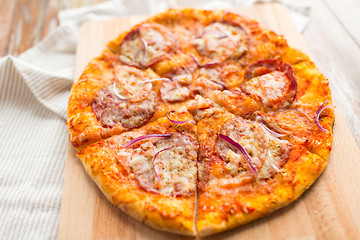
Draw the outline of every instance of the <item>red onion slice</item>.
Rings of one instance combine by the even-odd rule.
[[[148,47],[148,43],[146,41],[146,39],[145,41],[142,37],[141,40],[141,41],[143,45],[144,51],[146,51]]]
[[[304,111],[300,109],[295,109],[298,111],[308,118],[308,120],[310,120],[311,122],[311,117]]]
[[[256,118],[256,121],[261,122],[261,123],[271,125],[271,127],[277,131],[277,132],[281,132],[281,133],[286,135],[288,134],[292,134],[292,133],[282,128],[278,125],[277,126],[276,122],[271,121],[268,117],[260,115],[259,114]]]
[[[170,82],[172,81],[168,78],[157,78],[153,79],[148,79],[141,82],[142,83],[152,82],[157,81],[165,81]]]
[[[297,108],[295,109],[292,108],[288,109],[280,109],[273,113],[273,115],[276,115],[277,113],[289,111],[291,110],[300,112],[302,114],[310,121],[312,121],[312,119],[305,111],[301,109],[297,109]]]
[[[170,148],[166,148],[159,151],[155,154],[153,159],[152,162],[154,172],[156,177],[161,181],[161,179],[157,173],[155,169],[155,162],[156,158],[160,153],[170,149],[174,147],[168,147]]]
[[[267,151],[267,155],[268,161],[271,167],[277,171],[278,172],[282,174],[280,169],[272,162],[271,155],[270,156],[268,149]]]
[[[183,124],[187,122],[188,120],[183,121],[179,121],[173,120],[169,117],[169,114],[167,114],[167,117],[169,121],[175,124]],[[170,113],[174,112],[175,111],[171,111]]]
[[[141,136],[132,140],[129,142],[123,145],[122,144],[122,148],[126,148],[132,145],[137,142],[141,141],[145,139],[152,138],[167,138],[172,136],[174,134],[148,134],[150,135]]]
[[[218,37],[220,39],[228,38],[229,36],[225,33],[221,34],[219,34]]]
[[[113,85],[113,89],[114,93],[120,100],[124,100],[127,101],[128,99],[120,94],[117,89],[116,84],[116,82],[114,82]]]
[[[259,122],[262,127],[271,134],[274,135],[274,136],[280,138],[278,137],[283,137],[287,135],[285,134],[278,133],[268,128],[264,123],[260,122]]]
[[[248,162],[253,173],[254,173],[255,177],[257,177],[257,173],[258,174],[255,166],[251,159],[250,155],[246,152],[246,151],[239,143],[235,141],[227,135],[219,134],[219,137],[224,140],[231,144],[232,145],[236,148],[244,155]]]
[[[327,100],[322,104],[321,104],[319,108],[317,110],[315,114],[315,121],[317,125],[320,129],[324,133],[328,131],[328,130],[324,128],[320,125],[319,118],[323,110],[325,110],[327,108],[335,108],[335,106],[331,105],[324,106],[328,103],[329,103],[329,100]]]
[[[227,34],[224,32],[220,30],[210,30],[212,31],[208,31],[204,34],[212,34],[217,35],[217,38],[220,39],[227,38],[229,37],[228,34]]]
[[[220,64],[220,62],[212,62],[202,65],[201,65],[193,55],[190,55],[190,56],[195,63],[199,68],[203,68],[212,67],[216,65]]]
[[[193,55],[190,55],[190,56],[195,63],[200,69],[201,67],[201,66],[199,62],[197,60]]]
[[[207,63],[203,65],[200,66],[203,68],[208,68],[209,66],[209,68],[217,65],[221,63],[222,62],[209,62],[211,63]]]
[[[223,91],[224,90],[226,89],[225,85],[219,82],[213,81],[215,80],[209,80],[212,82],[216,84],[221,86]]]
[[[298,89],[298,86],[297,81],[294,75],[292,66],[290,64],[286,63],[282,63],[279,70],[282,72],[283,72],[290,82],[291,93],[293,94],[292,99],[294,101],[296,97]]]
[[[290,108],[291,109],[280,109],[275,112],[273,112],[273,116],[275,116],[277,113],[289,111],[291,110],[292,111],[297,111],[306,117],[309,121],[310,122],[312,122],[312,119],[304,110],[300,109],[296,109],[298,108],[294,109]],[[282,130],[288,133],[290,133],[284,130]],[[280,128],[279,126],[276,127]]]

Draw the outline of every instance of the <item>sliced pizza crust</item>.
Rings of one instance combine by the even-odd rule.
[[[195,235],[195,200],[197,181],[197,158],[198,146],[195,134],[195,126],[193,120],[189,114],[185,112],[171,113],[171,118],[162,118],[139,129],[110,137],[85,148],[77,154],[88,173],[111,202],[125,212],[143,223],[158,229],[186,235]],[[179,124],[171,122],[180,121],[185,123]]]
[[[198,165],[199,171],[199,186],[197,230],[200,236],[206,236],[239,226],[270,213],[289,204],[299,197],[318,177],[326,165],[326,160],[308,150],[300,145],[293,144],[286,140],[274,136],[263,127],[259,122],[246,120],[226,112],[216,111],[216,114],[208,115],[197,123],[200,148]],[[227,141],[222,140],[221,136],[226,136],[241,145],[250,157],[250,162],[240,150]]]

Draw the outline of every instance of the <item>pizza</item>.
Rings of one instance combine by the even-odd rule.
[[[70,133],[70,142],[79,151],[77,155],[90,176],[109,200],[123,211],[145,224],[157,229],[181,234],[206,236],[242,225],[266,215],[293,202],[314,182],[324,169],[331,150],[334,116],[329,83],[306,54],[289,46],[284,37],[262,27],[255,21],[234,13],[222,10],[170,9],[133,27],[108,43],[107,49],[89,63],[78,81],[73,84],[69,102],[67,123]]]

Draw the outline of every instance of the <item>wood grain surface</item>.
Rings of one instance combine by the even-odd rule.
[[[360,235],[360,187],[360,179],[358,175],[360,171],[360,151],[358,147],[338,110],[336,111],[333,148],[325,171],[311,188],[293,204],[259,220],[236,229],[215,235],[205,239],[358,239]],[[59,230],[59,239],[195,239],[162,232],[150,228],[140,223],[123,213],[109,202],[86,173],[81,164],[75,155],[75,150],[69,145],[65,170],[64,189]],[[79,77],[85,66],[92,58],[100,54],[106,43],[124,30],[145,18],[140,16],[106,21],[88,22],[81,28],[78,46],[75,80]],[[241,13],[257,20],[264,26],[286,36],[290,44],[309,53],[304,41],[292,22],[288,10],[277,4],[261,4],[246,8],[238,9]]]

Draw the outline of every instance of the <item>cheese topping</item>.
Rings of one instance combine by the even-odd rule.
[[[198,144],[196,140],[184,134],[174,133],[172,137],[164,139],[160,139],[144,140],[137,148],[132,148],[132,147],[121,149],[117,152],[117,156],[121,161],[128,173],[136,178],[139,184],[144,190],[169,195],[182,196],[191,194],[196,191],[197,171],[196,167]],[[154,157],[156,153],[166,148],[170,149],[160,152],[153,163]],[[158,175],[160,179],[156,177],[155,170]]]
[[[194,39],[193,44],[201,55],[209,56],[209,58],[213,59],[217,59],[221,61],[225,60],[230,57],[234,57],[237,58],[242,56],[245,51],[247,51],[247,46],[246,42],[248,37],[240,27],[235,27],[228,24],[220,23],[216,22],[205,27],[202,36]]]
[[[223,90],[224,88],[223,81],[221,80],[221,76],[217,68],[200,68],[195,74],[195,78],[191,86],[191,91],[196,94],[206,94],[206,91],[217,90]]]
[[[152,83],[148,82],[143,82],[146,80],[143,71],[133,67],[123,66],[117,66],[114,70],[115,76],[116,78],[119,82],[125,92],[126,96],[127,99],[131,102],[138,102],[143,100],[151,93],[152,89]]]
[[[162,100],[168,102],[176,102],[183,101],[189,98],[190,94],[190,90],[186,87],[182,87],[177,84],[177,82],[163,82],[160,91]]]
[[[157,95],[154,91],[150,91],[150,95],[147,95],[145,99],[139,102],[132,102],[125,100],[120,99],[114,91],[114,86],[112,84],[105,87],[98,92],[94,100],[93,105],[93,111],[98,119],[104,127],[112,127],[116,124],[121,124],[125,129],[130,129],[144,125],[154,114],[158,103]],[[126,96],[123,89],[116,85],[119,93],[124,96]]]
[[[177,82],[178,83],[182,85],[187,85],[191,83],[193,79],[192,73],[189,71],[183,70],[178,72],[180,72],[180,74],[178,74],[172,77],[172,80]]]
[[[238,142],[246,151],[250,156],[258,172],[258,180],[269,178],[279,171],[283,164],[287,161],[290,148],[288,141],[279,139],[273,136],[269,133],[257,122],[251,122],[240,117],[238,117],[226,123],[221,128],[220,133],[228,136]],[[219,152],[220,156],[225,162],[225,169],[228,174],[227,178],[240,177],[244,177],[252,174],[249,164],[244,155],[242,155],[240,151],[227,142],[219,138],[216,145],[216,151]]]
[[[214,108],[213,106],[214,104],[211,100],[204,98],[200,95],[196,95],[194,100],[189,100],[191,101],[187,102],[186,107],[187,111],[192,114],[195,121],[199,121],[207,116],[210,116],[216,112],[218,108]]]
[[[261,100],[265,106],[277,109],[287,106],[293,100],[290,94],[291,90],[290,82],[286,76],[281,72],[277,71],[273,71],[273,72],[256,77],[252,78],[244,83],[241,87],[245,92],[257,95]]]
[[[160,60],[170,51],[173,45],[174,38],[169,30],[165,27],[161,25],[153,23],[144,23],[139,27],[129,33],[125,38],[120,46],[120,59],[124,62],[128,64],[137,66],[142,67],[148,67]]]

